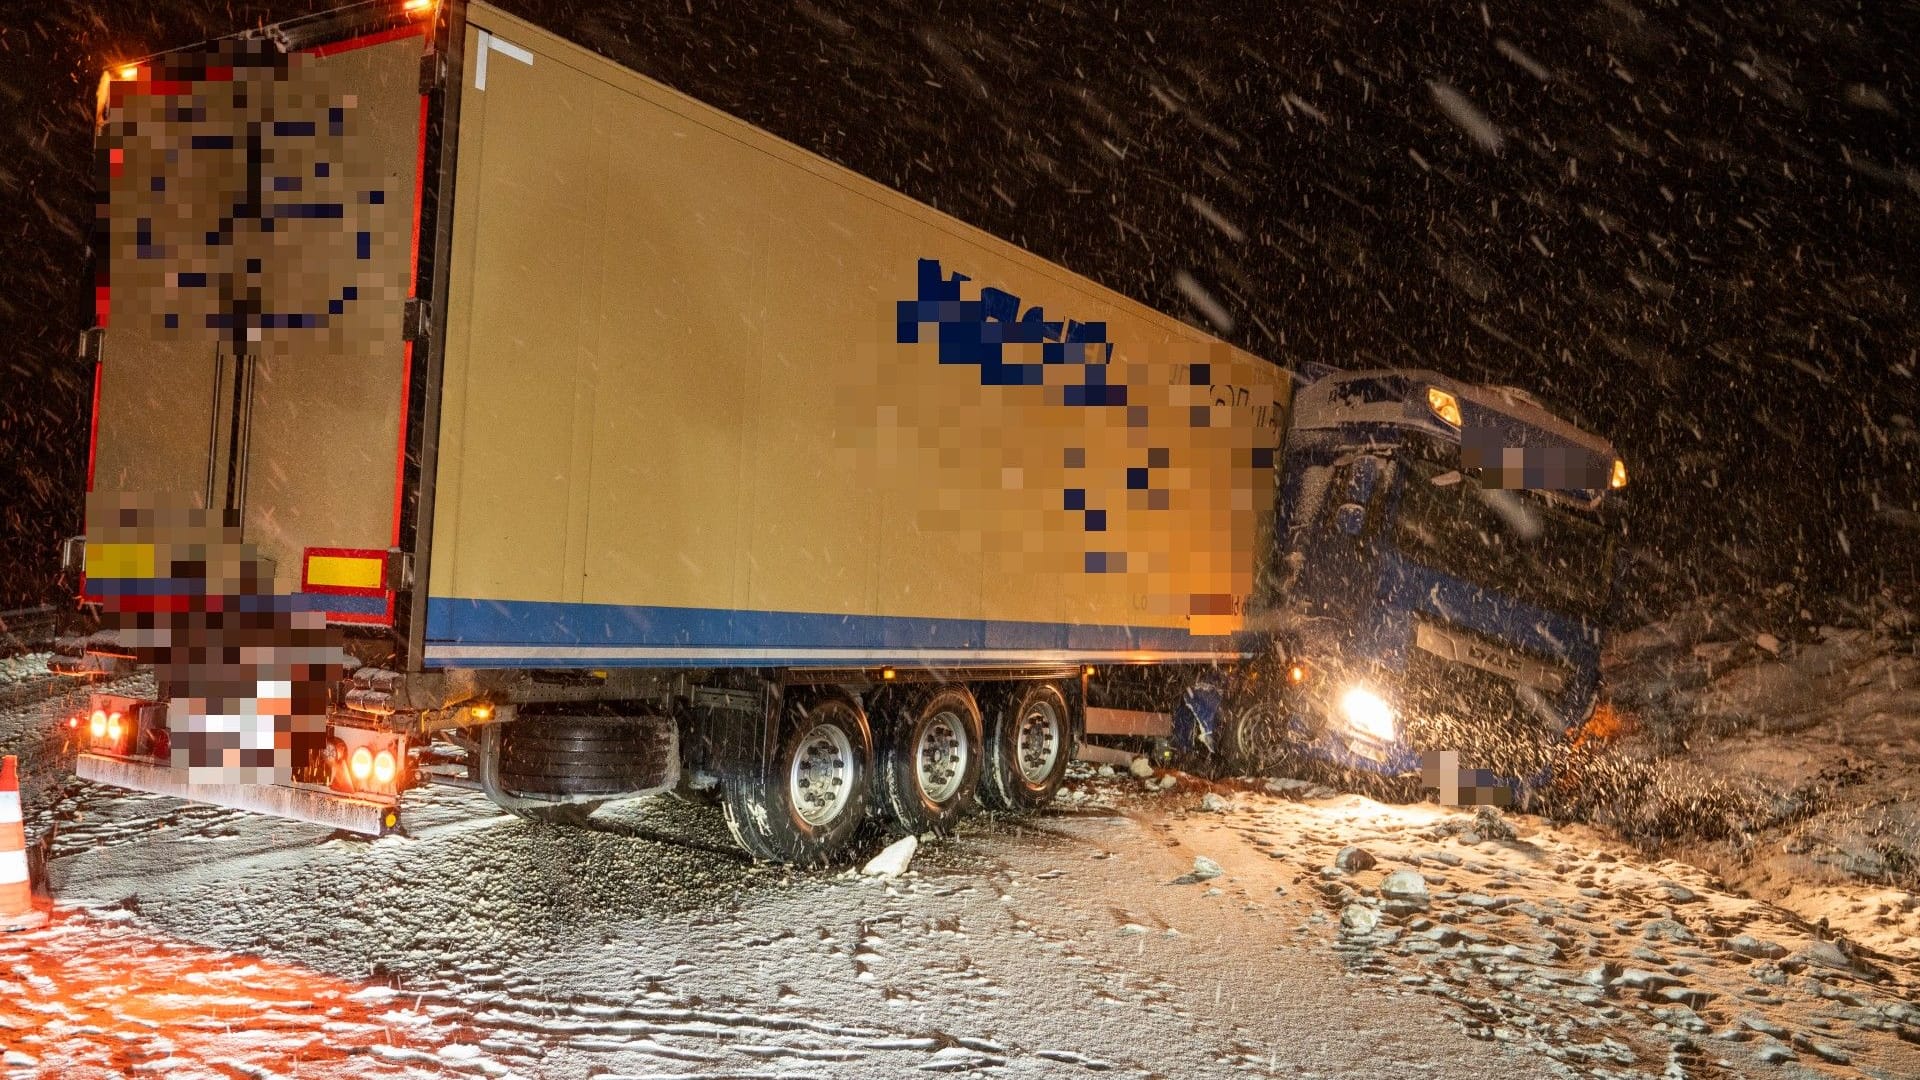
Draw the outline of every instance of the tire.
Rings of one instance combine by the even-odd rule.
[[[1219,753],[1228,770],[1239,775],[1268,776],[1291,759],[1287,718],[1278,703],[1243,700],[1229,703],[1223,708],[1218,731]]]
[[[627,717],[608,715],[543,715],[524,719],[508,726],[501,735],[499,777],[502,788],[511,795],[538,798],[618,797],[660,788],[677,768],[672,722],[660,717]]]
[[[800,866],[818,866],[832,861],[852,839],[866,818],[870,780],[874,771],[874,746],[866,716],[851,700],[836,693],[790,704],[783,717],[772,760],[766,764],[764,784],[723,783],[721,803],[727,826],[741,847],[757,860]]]
[[[1073,727],[1065,698],[1057,687],[1050,683],[1018,684],[997,697],[986,718],[985,747],[979,786],[982,803],[994,809],[1010,811],[1033,811],[1050,802],[1058,791],[1073,751]],[[1023,749],[1023,731],[1027,739]]]
[[[945,686],[910,698],[890,717],[880,737],[876,810],[885,815],[899,834],[949,834],[962,815],[974,805],[981,768],[983,744],[981,713],[971,693],[964,686]]]

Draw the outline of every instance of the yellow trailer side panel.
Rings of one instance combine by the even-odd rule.
[[[695,656],[812,663],[917,649],[1170,652],[1210,651],[1240,623],[1271,517],[1274,449],[1289,385],[1280,369],[491,8],[471,6],[456,170],[455,215],[427,634],[429,663],[662,662]]]

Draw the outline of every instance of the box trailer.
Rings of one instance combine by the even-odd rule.
[[[427,781],[467,785],[523,817],[578,822],[607,799],[663,790],[721,804],[733,833],[756,858],[807,863],[830,859],[868,817],[911,832],[944,831],[973,803],[1023,810],[1047,803],[1086,736],[1210,751],[1253,771],[1302,754],[1345,770],[1413,778],[1433,751],[1464,750],[1514,784],[1552,768],[1552,740],[1593,713],[1626,473],[1612,447],[1513,388],[1476,386],[1427,370],[1304,372],[1298,410],[1283,370],[483,3],[378,0],[111,67],[99,83],[96,318],[82,345],[96,373],[86,535],[68,546],[83,600],[105,610],[109,630],[65,645],[61,667],[80,675],[151,664],[159,683],[152,699],[99,694],[80,718],[82,777],[374,833],[398,827],[400,793]],[[1477,771],[1441,767],[1427,786],[1500,787]]]
[[[82,593],[117,622],[65,662],[76,673],[151,662],[162,675],[158,700],[97,700],[82,776],[373,832],[396,827],[399,792],[429,778],[471,784],[525,816],[577,819],[603,799],[665,788],[720,800],[734,833],[754,856],[803,863],[828,858],[868,815],[914,832],[947,828],[975,799],[1019,809],[1049,800],[1084,729],[1162,734],[1181,689],[1211,667],[1250,655],[1249,605],[1272,557],[1276,460],[1291,384],[1283,370],[482,2],[381,0],[110,68],[99,91],[96,320],[83,345],[97,372]],[[1101,695],[1151,667],[1172,696]],[[440,734],[466,752],[452,769],[428,745]]]

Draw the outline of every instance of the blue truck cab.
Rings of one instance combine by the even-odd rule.
[[[1283,721],[1292,749],[1341,768],[1393,778],[1419,772],[1426,751],[1459,750],[1461,761],[1519,785],[1549,769],[1557,737],[1587,721],[1597,703],[1601,641],[1623,529],[1615,503],[1627,474],[1611,443],[1560,418],[1522,391],[1466,383],[1428,370],[1323,373],[1299,389],[1283,452],[1275,540],[1280,549],[1260,600],[1284,674]]]

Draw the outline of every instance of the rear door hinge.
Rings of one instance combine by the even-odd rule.
[[[389,548],[386,554],[385,578],[388,590],[401,591],[411,590],[413,586],[414,559],[412,553],[395,548]]]
[[[429,95],[439,90],[445,79],[446,72],[439,50],[432,50],[422,56],[419,69],[418,92],[422,95]]]
[[[430,305],[423,298],[411,298],[406,301],[403,311],[403,340],[410,342],[424,342],[428,337],[430,325]]]

